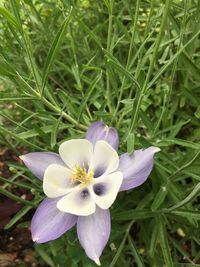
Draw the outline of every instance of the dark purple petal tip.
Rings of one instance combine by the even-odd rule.
[[[24,163],[29,170],[38,178],[42,180],[44,176],[44,173],[47,167],[51,164],[59,164],[63,166],[67,166],[65,164],[60,157],[59,154],[54,153],[50,152],[32,152],[34,153],[30,153],[20,156],[20,158]]]
[[[103,140],[110,144],[116,151],[118,149],[119,141],[118,133],[116,129],[112,127],[108,127],[104,122],[102,122],[99,121],[92,124],[91,125],[87,131],[86,135],[86,139],[93,143],[94,146],[96,142],[100,140]]]
[[[149,175],[153,167],[154,159],[154,154],[160,151],[160,149],[152,146],[144,150],[140,149],[141,150],[136,150],[130,157],[127,153],[120,155],[119,171],[121,171],[123,175],[123,181],[121,186],[120,191],[123,191],[131,189],[139,186],[145,182]]]

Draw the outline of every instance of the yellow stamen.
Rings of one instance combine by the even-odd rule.
[[[93,169],[89,171],[88,172],[84,166],[82,168],[80,165],[76,164],[73,168],[72,170],[72,174],[69,178],[71,179],[72,183],[75,182],[79,182],[84,186],[88,184],[93,180],[94,176],[94,171]]]

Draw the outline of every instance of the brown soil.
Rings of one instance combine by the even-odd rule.
[[[31,238],[30,229],[18,227],[19,222],[8,230],[5,230],[4,228],[14,215],[19,211],[22,206],[21,204],[14,201],[1,194],[0,195],[0,267],[25,266],[35,267],[39,267],[38,263]],[[10,173],[8,166],[6,162],[20,162],[19,158],[10,150],[4,147],[0,147],[0,176],[4,178],[9,179],[13,174]],[[8,185],[6,188],[6,190],[24,198],[30,200],[32,196],[29,191],[24,190]],[[4,183],[0,180],[0,186],[2,187]],[[23,218],[19,223],[23,223]],[[30,218],[33,214],[29,214]]]

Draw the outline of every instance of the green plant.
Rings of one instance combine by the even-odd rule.
[[[22,151],[56,151],[62,139],[81,138],[92,121],[102,120],[118,129],[122,144],[119,150],[132,152],[137,148],[153,145],[160,147],[161,151],[156,159],[155,167],[148,182],[140,188],[120,196],[112,209],[112,236],[102,259],[102,266],[124,266],[200,266],[199,239],[199,223],[200,218],[198,199],[200,177],[199,156],[200,152],[199,133],[200,73],[199,64],[200,4],[199,0],[181,1],[170,0],[162,1],[127,0],[81,1],[20,1],[10,0],[3,2],[0,8],[0,103],[1,107],[0,144],[8,147],[19,156]],[[0,193],[22,203],[24,207],[12,219],[6,227],[7,229],[20,221],[43,197],[39,184],[22,165],[11,162],[7,163],[14,173],[8,181],[0,177],[4,184],[0,189]],[[34,247],[43,262],[51,266],[94,266],[84,255],[79,247],[73,231],[60,239],[48,244]],[[32,201],[25,200],[7,190],[9,184],[16,188],[25,188],[31,191],[34,196]]]

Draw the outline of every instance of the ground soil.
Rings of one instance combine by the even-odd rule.
[[[26,228],[19,227],[19,223],[23,223],[23,220],[27,220],[28,218],[24,218],[18,223],[6,231],[4,228],[11,219],[20,209],[22,207],[21,204],[14,201],[1,194],[0,195],[0,267],[24,266],[31,267],[40,267],[33,247],[33,243],[31,237],[30,230]],[[9,179],[13,174],[9,170],[7,162],[20,163],[20,159],[16,156],[14,152],[4,147],[0,147],[0,176],[4,178]],[[32,197],[29,191],[24,190],[8,185],[5,189],[15,194],[28,200],[30,200]],[[0,181],[0,186],[3,186],[4,183]],[[33,214],[28,214],[29,218]]]

